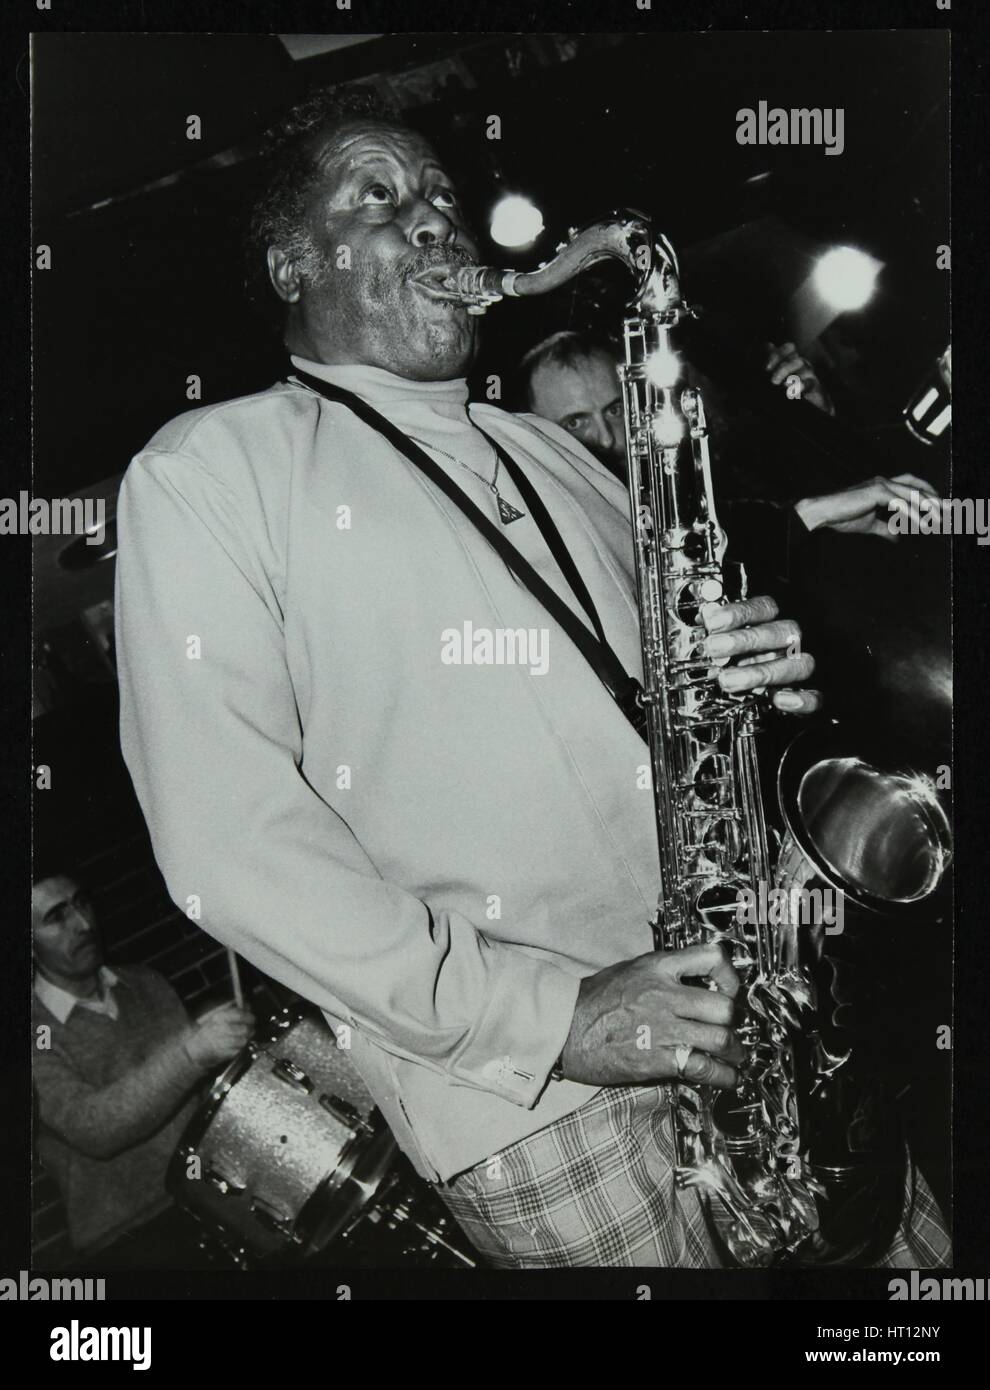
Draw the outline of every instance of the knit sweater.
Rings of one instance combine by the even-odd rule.
[[[181,1040],[189,1021],[181,1001],[161,975],[146,966],[116,967],[118,1019],[76,1007],[62,1024],[36,996],[34,1000],[35,1044],[33,1074],[38,1100],[39,1127],[36,1137],[39,1158],[58,1183],[67,1209],[72,1244],[80,1252],[94,1251],[169,1206],[164,1183],[166,1169],[196,1101],[190,1094],[203,1072],[188,1056]]]

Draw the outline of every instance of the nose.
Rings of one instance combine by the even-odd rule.
[[[613,438],[611,428],[601,413],[597,413],[592,417],[589,427],[589,434],[592,442],[599,447],[605,449],[613,447]]]
[[[409,238],[412,244],[418,248],[441,244],[453,244],[458,230],[444,212],[426,199],[417,202],[413,214]]]
[[[94,924],[88,911],[74,906],[66,920],[66,925],[74,936],[92,936],[94,929]]]
[[[625,430],[622,421],[607,422],[608,438],[607,446],[613,454],[620,454],[625,452]]]

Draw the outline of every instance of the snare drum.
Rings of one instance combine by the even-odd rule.
[[[285,1012],[273,1019],[267,1037],[249,1044],[220,1075],[184,1133],[169,1169],[167,1184],[175,1197],[240,1263],[291,1253],[301,1256],[323,1249],[331,1240],[354,1227],[387,1182],[397,1146],[355,1068],[322,1019]]]

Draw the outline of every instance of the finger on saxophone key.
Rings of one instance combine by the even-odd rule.
[[[657,956],[658,966],[665,973],[669,971],[679,982],[686,977],[697,977],[712,980],[720,991],[732,999],[738,994],[741,981],[731,962],[727,947],[723,944],[711,942],[689,946],[674,952],[668,952]]]
[[[702,1051],[693,1048],[682,1069],[679,1068],[677,1074],[685,1080],[696,1085],[709,1085],[721,1090],[734,1090],[738,1083],[738,1073],[734,1068]]]
[[[772,597],[764,595],[725,604],[706,603],[701,606],[700,613],[708,633],[734,630],[755,624],[769,622],[778,617],[779,609],[777,603]]]

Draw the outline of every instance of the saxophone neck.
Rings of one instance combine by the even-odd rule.
[[[519,272],[484,266],[464,267],[446,283],[450,298],[466,304],[469,310],[480,312],[503,297],[526,297],[552,291],[600,261],[615,260],[623,264],[634,278],[634,289],[628,305],[638,313],[667,313],[682,311],[676,254],[667,239],[655,231],[649,219],[634,210],[619,210],[578,230],[573,228],[552,259],[531,272]]]

